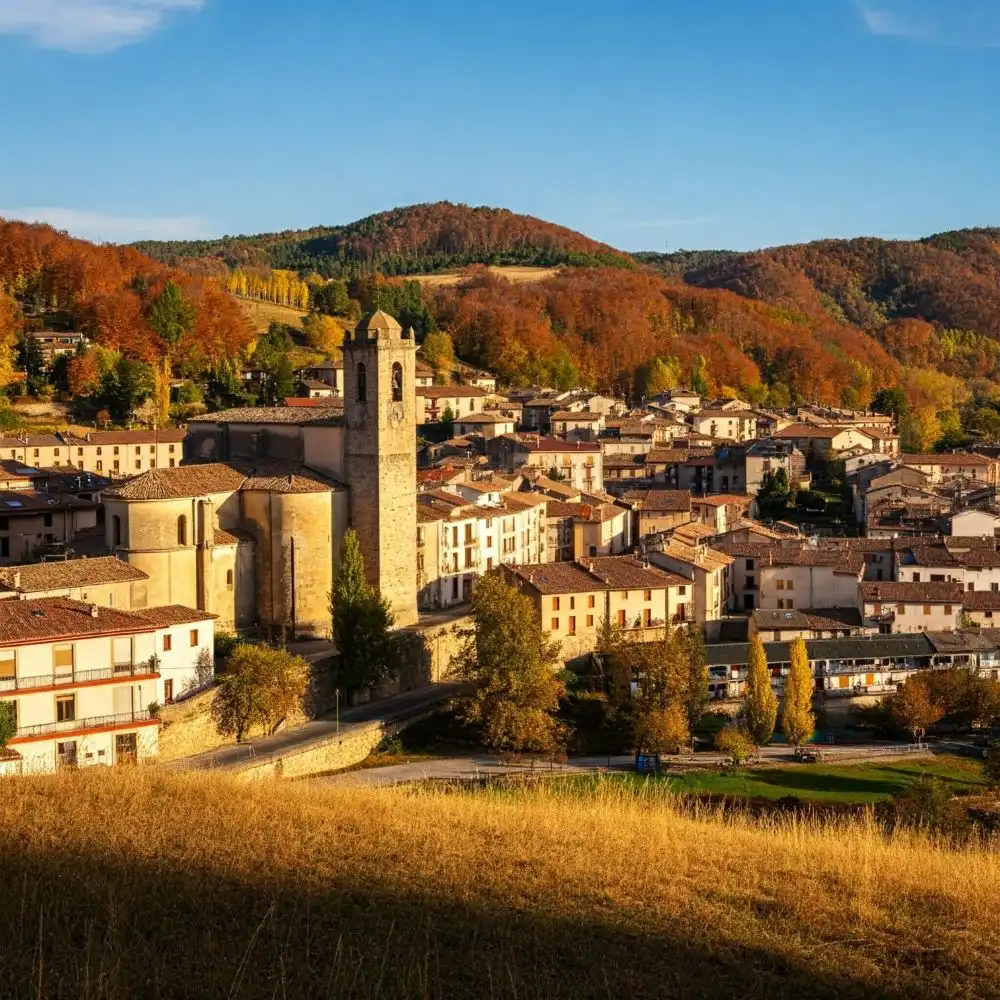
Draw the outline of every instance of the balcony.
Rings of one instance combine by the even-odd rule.
[[[156,720],[147,708],[122,714],[93,717],[19,727],[15,739],[70,733],[82,730],[109,727],[122,727],[137,723],[142,723]]]
[[[136,665],[123,664],[112,667],[68,673],[37,675],[28,677],[0,677],[0,693],[35,690],[53,687],[70,687],[89,682],[122,678],[155,676],[159,674],[159,665],[144,662]]]

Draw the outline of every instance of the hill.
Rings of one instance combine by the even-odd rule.
[[[135,248],[171,266],[184,266],[201,273],[217,273],[220,263],[229,268],[278,268],[333,277],[375,268],[387,275],[418,274],[475,264],[552,267],[562,264],[634,266],[630,256],[567,228],[507,210],[439,202],[398,208],[370,216],[346,225],[250,236],[228,236],[213,240],[137,243]]]
[[[915,836],[889,838],[865,821],[760,820],[680,812],[666,797],[607,789],[587,794],[554,790],[468,794],[429,790],[324,789],[320,783],[238,783],[224,776],[95,770],[6,781],[0,830],[0,871],[10,899],[0,912],[5,997],[118,999],[124,997],[547,998],[809,997],[813,1000],[922,1000],[993,995],[1000,972],[1000,933],[993,915],[1000,882],[995,858],[985,847],[953,852]]]

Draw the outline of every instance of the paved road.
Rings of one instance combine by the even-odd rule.
[[[314,779],[322,784],[376,787],[415,783],[428,780],[469,780],[512,773],[532,773],[531,766],[501,764],[497,758],[486,755],[467,755],[350,771]],[[544,773],[567,774],[595,773],[601,771],[626,771],[634,769],[635,759],[633,755],[573,757],[564,765],[536,764],[534,771]],[[822,747],[825,762],[861,762],[882,757],[878,744],[858,746],[834,745]],[[668,765],[715,767],[721,766],[726,760],[724,755],[712,752],[677,755],[663,758]],[[793,748],[779,745],[761,748],[756,763],[791,763],[795,761]],[[869,750],[871,755],[860,756]]]
[[[224,747],[175,761],[163,766],[181,770],[235,767],[252,759],[300,750],[338,733],[338,723],[334,712],[297,727],[246,743]],[[392,722],[420,712],[446,700],[460,690],[460,684],[434,684],[427,687],[362,705],[341,709],[339,717],[339,732],[347,732],[363,723],[375,721]]]

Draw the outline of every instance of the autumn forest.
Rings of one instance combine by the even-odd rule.
[[[38,225],[0,223],[0,377],[10,383],[24,353],[22,330],[48,328],[84,331],[93,347],[65,363],[65,388],[122,417],[132,381],[167,414],[170,380],[188,378],[211,404],[240,401],[239,369],[257,353],[290,370],[280,355],[295,346],[287,331],[274,330],[262,337],[248,324],[238,299],[266,301],[307,314],[302,330],[323,330],[328,339],[311,345],[335,351],[338,331],[375,303],[394,312],[422,338],[435,331],[447,332],[459,357],[494,371],[506,383],[580,384],[638,398],[680,383],[781,408],[802,401],[888,410],[898,415],[905,445],[914,451],[1000,438],[1000,230],[949,233],[916,242],[873,240],[829,241],[749,253],[706,252],[628,255],[558,226],[504,211],[443,204],[393,210],[347,227],[189,243],[95,246]],[[489,266],[549,267],[534,281],[508,281]],[[458,271],[454,283],[419,282],[410,275]]]

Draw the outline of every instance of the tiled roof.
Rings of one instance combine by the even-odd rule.
[[[658,490],[646,489],[644,490],[630,490],[624,494],[623,499],[629,502],[638,503],[641,510],[659,512],[676,512],[680,513],[689,512],[691,507],[691,493],[686,490]]]
[[[11,645],[87,636],[142,632],[152,630],[153,625],[133,612],[126,612],[59,597],[0,601],[0,645]]]
[[[865,637],[807,640],[806,645],[810,660],[871,660],[875,659],[929,657],[933,655],[934,650],[925,633],[898,634]],[[724,644],[711,644],[706,647],[706,661],[709,666],[734,665],[746,665],[749,648],[748,643],[728,643]],[[784,642],[764,643],[766,657],[769,664],[785,663],[790,662],[790,643]]]
[[[214,544],[217,546],[238,544],[239,538],[231,533],[222,529],[216,529],[214,533]]]
[[[65,494],[53,495],[32,490],[17,490],[15,491],[0,491],[0,515],[8,516],[20,513],[35,513],[39,511],[49,511],[64,508],[77,509],[98,506],[92,501]]]
[[[165,428],[160,430],[104,431],[96,431],[88,433],[85,437],[63,435],[67,443],[80,446],[88,444],[97,445],[129,445],[183,442],[186,435],[186,428]]]
[[[773,436],[778,439],[794,439],[803,438],[830,439],[849,428],[798,423],[790,425],[782,430],[776,432]]]
[[[975,453],[933,453],[929,454],[910,454],[902,455],[900,460],[907,466],[928,466],[932,465],[947,466],[989,466],[995,464],[994,460]]]
[[[603,464],[605,471],[610,471],[617,468],[628,468],[641,467],[646,464],[646,454],[635,454],[615,454],[605,455],[603,459]]]
[[[126,500],[155,500],[178,499],[239,490],[247,478],[245,473],[225,463],[210,463],[208,464],[152,469],[138,476],[106,495]]]
[[[670,539],[662,551],[665,556],[706,571],[715,571],[732,564],[734,560],[725,553],[706,547],[688,545],[676,539]]]
[[[531,482],[535,488],[544,492],[551,493],[564,498],[579,498],[582,492],[577,488],[567,483],[553,480],[545,476],[539,476]]]
[[[861,586],[862,597],[867,602],[940,603],[962,604],[963,590],[961,583],[933,582],[867,581],[862,581]]]
[[[524,435],[519,439],[519,443],[531,452],[539,453],[600,453],[601,448],[599,442],[581,441],[568,442],[557,438]]]
[[[418,397],[434,399],[449,398],[480,398],[488,394],[485,389],[475,386],[466,386],[454,385],[452,386],[417,386],[414,391]]]
[[[603,523],[625,515],[629,513],[625,508],[610,504],[591,505],[582,503],[578,505],[577,519],[597,523]]]
[[[9,566],[0,569],[0,585],[11,590],[27,593],[145,580],[150,579],[146,573],[113,556]]]
[[[692,503],[718,507],[732,505],[749,506],[752,499],[749,495],[743,494],[717,494],[692,498]]]
[[[576,517],[580,512],[580,503],[571,503],[548,499],[546,506],[546,513],[549,518],[557,518]]]
[[[714,529],[708,525],[697,522],[691,522],[678,526],[673,533],[673,537],[687,544],[695,544],[708,538],[713,537],[716,533]]]
[[[806,609],[802,612],[808,619],[810,628],[817,630],[824,630],[828,631],[846,628],[860,628],[863,624],[861,615],[857,608],[820,608],[818,609]]]
[[[180,605],[170,605],[147,609],[135,610],[130,613],[151,625],[159,628],[198,622],[215,620],[218,616],[207,612]]]
[[[190,418],[189,424],[283,424],[306,425],[339,425],[343,419],[343,404],[333,405],[329,400],[326,406],[300,408],[294,407],[242,407],[225,410]]]
[[[666,587],[689,585],[690,581],[677,575],[646,564],[630,556],[605,556],[582,559],[576,562],[559,562],[509,567],[509,570],[542,594],[583,593],[596,591],[662,589]]]
[[[585,411],[559,411],[552,414],[551,420],[558,421],[599,422],[602,418],[602,414]]]
[[[661,448],[659,449],[655,448],[650,450],[646,456],[646,462],[649,464],[668,464],[681,463],[687,461],[689,454],[688,450],[678,449]]]
[[[757,628],[761,630],[790,629],[808,630],[811,626],[809,620],[805,613],[799,610],[759,609],[753,611],[752,618]]]
[[[1000,592],[988,591],[966,591],[963,596],[962,603],[967,611],[1000,611]]]
[[[293,473],[266,475],[268,474],[251,475],[246,478],[241,487],[244,491],[264,491],[285,494],[326,493],[336,488],[332,483],[318,476],[292,472]]]
[[[487,411],[482,413],[476,413],[454,418],[454,422],[458,424],[491,424],[508,423],[512,424],[516,422],[512,416],[505,416],[500,414],[495,411]]]

